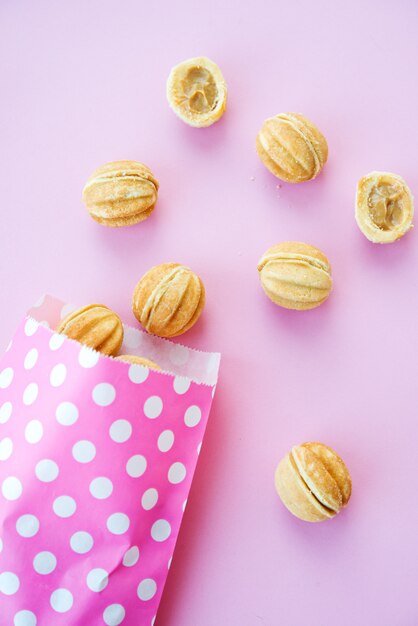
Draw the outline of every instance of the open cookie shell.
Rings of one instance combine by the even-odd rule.
[[[358,226],[367,239],[374,243],[391,243],[399,239],[413,227],[412,222],[414,213],[413,198],[411,192],[403,178],[393,173],[373,171],[360,179],[357,186],[355,216]]]
[[[170,106],[179,118],[189,125],[195,127],[206,127],[217,121],[223,114],[226,108],[227,86],[220,69],[215,63],[206,57],[195,57],[187,60],[177,65],[171,71],[167,83],[167,98]]]

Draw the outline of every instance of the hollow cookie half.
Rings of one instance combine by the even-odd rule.
[[[357,186],[355,213],[355,218],[360,229],[367,238],[374,243],[392,243],[400,238],[413,227],[412,222],[414,211],[412,194],[406,183],[400,176],[391,173],[374,171],[361,178]]]
[[[206,57],[196,57],[184,61],[173,68],[170,73],[167,83],[167,98],[170,106],[178,117],[192,127],[206,127],[217,121],[223,114],[226,108],[227,88],[225,80],[219,67],[212,61]]]

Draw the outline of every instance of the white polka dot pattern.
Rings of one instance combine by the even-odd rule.
[[[25,438],[28,443],[34,444],[38,443],[42,439],[44,430],[42,424],[40,420],[34,419],[29,422],[26,426],[25,431]]]
[[[126,465],[126,470],[129,476],[134,477],[132,478],[137,478],[143,475],[146,469],[147,465],[146,458],[142,455],[137,454],[131,457],[128,461]]]
[[[13,450],[13,441],[8,437],[5,438],[1,440],[0,441],[0,461],[5,461],[9,459],[12,454]]]
[[[164,541],[170,536],[171,532],[171,527],[168,521],[163,519],[159,519],[152,525],[151,530],[151,535],[154,540],[158,542]]]
[[[64,588],[59,588],[53,591],[50,597],[50,602],[52,609],[58,613],[65,613],[71,610],[74,601],[72,593],[68,589]]]
[[[63,344],[65,340],[65,336],[60,334],[53,334],[51,338],[50,337],[49,345],[50,349],[54,351],[59,350]]]
[[[125,352],[148,346],[149,356],[159,363],[159,350],[163,369],[172,367],[178,375],[170,375],[103,357],[96,352],[49,330],[44,324],[28,319],[20,327],[0,365],[0,604],[5,611],[4,621],[12,626],[40,626],[46,615],[51,622],[63,620],[67,623],[84,620],[79,607],[90,606],[93,596],[98,604],[98,625],[111,626],[153,623],[174,547],[205,427],[212,396],[212,387],[193,383],[192,364],[199,356],[185,348],[134,330],[125,334]],[[52,301],[47,295],[39,307],[39,319],[56,328],[62,305],[54,304],[54,318],[44,310]],[[44,591],[34,604],[32,600],[34,575]],[[12,604],[3,607],[1,596],[15,596]]]
[[[139,552],[139,548],[136,546],[132,546],[131,548],[127,550],[123,558],[123,565],[127,567],[130,567],[134,566],[137,562],[139,558],[140,553]]]
[[[37,620],[36,616],[32,611],[28,610],[20,610],[15,614],[13,622],[13,626],[37,626]]]
[[[16,530],[18,534],[22,537],[26,538],[30,538],[36,535],[39,529],[40,524],[38,518],[31,514],[26,514],[19,517],[16,522]]]
[[[37,478],[41,481],[47,483],[54,481],[58,477],[59,473],[59,468],[56,462],[49,459],[45,459],[38,462],[35,467],[35,473]]]
[[[94,402],[101,407],[106,407],[110,405],[114,402],[116,395],[115,389],[112,384],[104,382],[96,385],[93,390],[92,394]]]
[[[87,574],[86,583],[89,589],[94,592],[101,592],[107,587],[108,583],[108,573],[102,568],[94,568]]]
[[[26,337],[30,337],[35,334],[39,326],[39,325],[34,319],[30,318],[26,321],[25,325],[24,330]]]
[[[151,579],[152,578],[148,578],[141,581],[138,586],[137,593],[140,600],[144,601],[148,601],[153,598],[157,590],[157,586],[155,580]]]
[[[64,401],[59,404],[56,410],[56,418],[58,422],[62,425],[67,426],[74,424],[77,420],[79,416],[78,409],[76,405],[72,402]]]
[[[190,379],[184,377],[176,376],[173,382],[173,385],[174,389],[177,394],[181,395],[185,394],[189,390],[191,383]]]
[[[18,577],[15,573],[6,571],[0,574],[0,593],[3,593],[5,595],[14,595],[19,590],[20,586],[20,581]]]
[[[78,360],[80,365],[84,368],[90,368],[95,366],[99,361],[100,356],[99,353],[90,348],[86,346],[82,346],[79,353]]]
[[[158,448],[161,452],[165,452],[169,451],[172,447],[174,443],[174,434],[172,430],[165,430],[159,435],[158,439],[158,443],[157,441]]]
[[[16,500],[20,498],[22,494],[23,488],[21,481],[17,477],[13,476],[8,476],[3,480],[1,488],[2,494],[6,500],[12,501]]]
[[[36,400],[38,396],[39,390],[38,386],[36,383],[32,382],[27,385],[24,391],[23,396],[23,404],[27,405],[28,406],[32,405]]]
[[[149,370],[146,366],[141,366],[138,364],[133,364],[129,367],[128,374],[129,378],[132,382],[136,384],[140,384],[146,381],[149,375]]]
[[[28,370],[32,369],[35,366],[38,359],[38,352],[36,348],[31,348],[28,352],[25,358],[24,363],[24,368]]]
[[[51,386],[55,387],[59,387],[64,383],[67,373],[66,366],[61,363],[54,366],[51,371],[50,376],[50,382]]]
[[[199,407],[195,405],[191,405],[193,406],[188,407],[184,415],[184,420],[185,424],[189,427],[193,427],[197,425],[200,421],[202,415]]]
[[[96,448],[94,444],[90,441],[86,440],[81,440],[74,444],[72,451],[73,458],[78,462],[83,464],[92,462],[96,455]]]
[[[151,510],[157,504],[158,500],[158,491],[154,488],[148,488],[144,493],[142,497],[141,502],[142,507],[146,510]]]
[[[78,554],[85,554],[89,552],[93,548],[94,542],[92,535],[90,533],[83,531],[78,531],[71,536],[70,543],[71,549]]]
[[[56,498],[53,503],[53,511],[58,517],[65,518],[71,517],[75,513],[77,508],[76,501],[71,496],[63,495]]]
[[[14,376],[14,372],[12,368],[11,367],[7,367],[0,372],[0,389],[4,389],[8,388],[11,384],[13,380]]]
[[[33,567],[36,572],[41,575],[47,575],[51,573],[55,570],[57,564],[57,560],[54,554],[48,551],[44,551],[37,554],[34,558],[33,563]]]
[[[5,402],[1,405],[0,410],[0,424],[3,424],[7,422],[10,418],[12,413],[13,407],[11,402]]]
[[[103,620],[106,626],[119,626],[123,621],[125,617],[125,611],[124,607],[120,604],[113,604],[106,607],[103,613]]]
[[[163,402],[159,396],[151,396],[145,401],[144,406],[144,414],[150,419],[154,419],[160,416],[163,409]]]
[[[111,425],[109,430],[109,434],[111,438],[114,442],[120,443],[124,443],[131,437],[132,431],[132,427],[129,421],[124,419],[120,419],[114,421]]]
[[[175,484],[181,483],[185,479],[186,475],[186,469],[183,463],[179,462],[174,462],[170,467],[168,473],[168,479],[170,483]]]
[[[103,477],[97,477],[91,481],[89,489],[92,496],[97,499],[105,499],[111,496],[113,489],[113,485],[110,479]]]
[[[117,535],[125,534],[128,530],[130,525],[130,519],[126,514],[118,512],[110,515],[107,521],[107,528],[112,534]]]

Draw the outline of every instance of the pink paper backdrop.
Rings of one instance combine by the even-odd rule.
[[[353,206],[356,179],[374,168],[401,173],[417,198],[418,92],[414,66],[418,55],[418,4],[413,0],[371,2],[300,1],[232,2],[213,0],[204,7],[190,0],[170,3],[98,0],[69,2],[5,0],[0,5],[1,96],[0,100],[1,224],[0,234],[1,342],[4,347],[27,306],[46,291],[76,303],[105,302],[131,323],[130,300],[134,283],[151,264],[174,260],[190,265],[203,277],[207,290],[207,306],[200,323],[181,340],[195,347],[223,352],[221,376],[202,452],[156,626],[304,626],[416,626],[418,619],[416,584],[418,574],[416,476],[417,422],[416,382],[418,234],[413,231],[397,244],[379,248],[366,241],[354,223]],[[352,472],[354,489],[350,507],[329,524],[309,525],[292,518],[276,498],[272,482],[275,464],[292,444],[311,439],[323,440],[342,454]],[[335,289],[328,303],[316,311],[299,314],[278,309],[266,299],[258,283],[256,263],[269,244],[288,239],[305,240],[324,249],[333,265]],[[120,158],[141,159],[153,169],[161,184],[159,204],[151,219],[131,229],[107,230],[91,221],[79,199],[87,175],[102,162]],[[316,181],[298,186],[281,185],[262,167],[254,151],[254,138],[264,117],[290,109],[312,117],[328,138],[331,156],[324,172]],[[228,112],[216,126],[202,130],[187,128],[173,114],[165,101],[165,81],[172,65],[189,56],[207,54],[220,64],[229,86]]]

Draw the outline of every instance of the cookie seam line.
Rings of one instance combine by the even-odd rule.
[[[152,321],[152,310],[160,301],[167,289],[169,285],[174,279],[178,275],[185,271],[190,271],[186,266],[181,265],[181,266],[173,268],[170,273],[161,280],[154,288],[148,298],[142,310],[140,318],[140,322],[148,332]]]
[[[304,139],[313,156],[315,164],[315,172],[312,178],[315,178],[321,169],[321,162],[318,155],[317,151],[316,151],[313,143],[310,139],[298,126],[291,118],[281,117],[282,113],[277,117],[287,124]]]
[[[282,261],[285,263],[293,263],[300,262],[320,270],[327,274],[329,276],[331,273],[330,267],[320,260],[310,256],[306,255],[302,255],[291,253],[277,253],[263,256],[258,265],[259,272],[263,269],[271,262],[278,261]]]
[[[307,490],[312,496],[316,503],[320,505],[319,510],[325,514],[329,517],[332,517],[339,512],[323,503],[315,493],[309,486],[302,472],[300,465],[297,461],[294,456],[293,449],[289,454],[290,461],[293,468]],[[307,474],[304,472],[305,476]]]
[[[140,182],[140,181],[152,184],[154,188],[158,190],[158,184],[151,178],[138,174],[128,174],[130,175],[103,176],[99,176],[94,178],[87,182],[84,187],[83,192],[88,189],[95,185],[98,185],[105,182],[114,181],[122,181],[133,180],[136,182]]]

